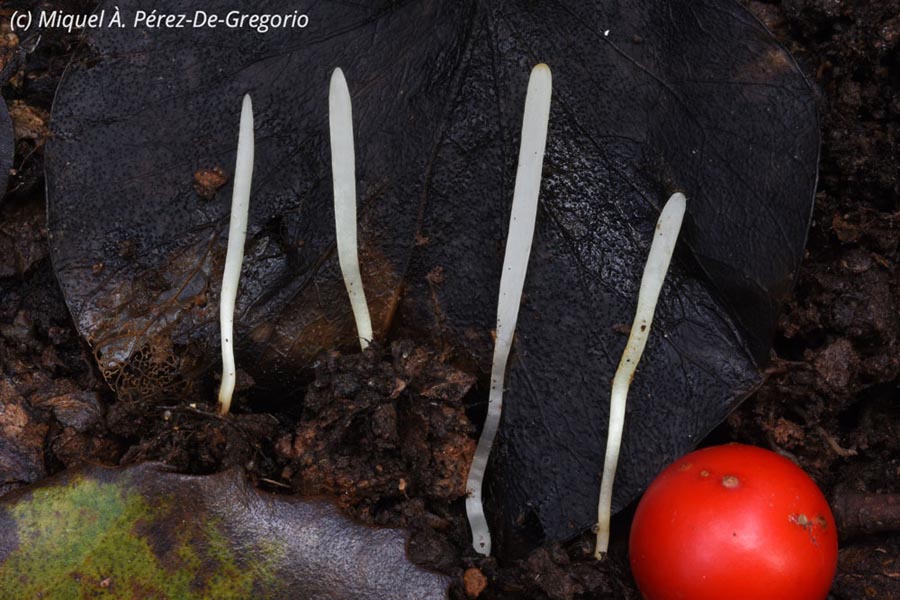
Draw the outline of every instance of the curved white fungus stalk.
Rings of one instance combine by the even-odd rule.
[[[244,95],[240,121],[227,250],[220,297],[220,323],[223,371],[218,399],[220,415],[229,413],[235,385],[236,373],[233,345],[233,332],[235,304],[243,259],[248,217],[254,157],[254,139],[252,105],[250,95]]]
[[[686,200],[682,193],[674,193],[664,207],[658,220],[641,282],[635,316],[627,343],[613,380],[610,401],[610,411],[607,444],[598,507],[597,539],[595,553],[595,559],[602,559],[608,548],[613,485],[618,461],[624,424],[627,394],[637,366],[646,345],[659,295],[668,269],[684,216]]]
[[[329,93],[329,118],[337,249],[340,266],[350,301],[362,350],[366,349],[373,337],[372,325],[361,278],[358,254],[355,160],[352,121],[352,109],[349,91],[341,69],[337,67],[332,74]]]
[[[499,293],[495,344],[492,367],[488,412],[468,476],[466,510],[472,533],[474,550],[488,556],[491,550],[491,539],[482,504],[482,483],[489,456],[500,420],[506,368],[515,329],[533,238],[541,176],[547,133],[552,86],[551,72],[546,64],[538,64],[531,72],[525,103],[518,167]]]

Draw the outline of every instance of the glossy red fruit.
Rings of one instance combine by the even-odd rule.
[[[772,452],[748,445],[732,444],[691,452],[665,469],[647,489],[635,513],[630,536],[630,562],[635,579],[646,600],[825,600],[837,566],[837,533],[833,516],[821,491],[806,473],[788,460]]]

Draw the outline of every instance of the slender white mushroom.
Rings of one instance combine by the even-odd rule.
[[[341,69],[337,67],[332,74],[329,93],[329,117],[337,249],[340,266],[350,301],[357,329],[361,349],[365,350],[373,338],[372,325],[360,273],[357,239],[357,217],[355,160],[352,121],[352,109],[350,96],[346,81]]]
[[[500,285],[488,412],[468,476],[466,510],[472,533],[474,550],[488,556],[491,550],[491,538],[482,503],[482,484],[490,453],[499,424],[507,363],[514,335],[525,278],[532,245],[547,133],[552,86],[551,71],[546,64],[537,64],[531,73],[526,96],[519,156],[510,221]]]
[[[666,275],[681,227],[685,210],[686,199],[682,193],[675,193],[668,200],[659,217],[641,282],[635,316],[627,343],[612,383],[607,444],[598,505],[597,536],[595,558],[601,560],[608,548],[613,485],[618,461],[624,424],[627,395],[638,363],[646,345],[659,295]]]
[[[247,227],[254,156],[254,139],[252,105],[250,95],[244,95],[240,121],[227,250],[220,297],[220,326],[223,370],[218,399],[220,415],[229,413],[236,380],[236,371],[233,346],[233,333],[235,304],[242,265]]]

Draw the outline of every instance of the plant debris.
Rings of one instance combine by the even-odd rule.
[[[5,593],[17,597],[92,597],[124,599],[153,597],[242,599],[247,597],[382,600],[386,597],[409,600],[438,600],[447,597],[448,578],[422,569],[406,561],[404,532],[387,529],[374,529],[352,523],[329,502],[321,499],[304,500],[261,493],[249,486],[240,471],[234,469],[207,476],[178,475],[158,465],[146,464],[123,469],[92,467],[66,471],[39,484],[5,496],[0,503],[0,585]]]

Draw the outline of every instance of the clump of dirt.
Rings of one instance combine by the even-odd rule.
[[[305,495],[325,495],[337,498],[339,504],[364,522],[405,526],[404,519],[389,516],[389,506],[410,498],[451,503],[465,496],[465,481],[475,446],[474,429],[466,416],[464,400],[476,378],[445,364],[441,359],[407,341],[399,341],[387,349],[374,345],[362,353],[345,355],[335,351],[324,354],[314,363],[315,380],[293,401],[302,409],[299,418],[286,413],[234,413],[224,417],[213,412],[212,397],[191,405],[154,405],[120,400],[110,405],[105,422],[109,431],[129,445],[120,460],[123,464],[155,459],[191,473],[215,472],[238,465],[262,482]],[[239,402],[241,408],[252,410],[252,406]]]
[[[750,1],[749,5],[786,44],[820,87],[823,142],[819,186],[806,257],[799,272],[794,295],[780,319],[769,380],[753,399],[745,404],[730,418],[730,435],[769,445],[793,457],[828,488],[840,482],[850,482],[853,488],[874,492],[897,491],[900,462],[900,436],[894,399],[900,374],[900,283],[898,279],[900,194],[900,1],[834,3],[825,0],[789,0],[768,4]]]
[[[84,461],[108,463],[117,461],[123,450],[117,439],[106,431],[105,412],[109,397],[108,391],[99,379],[72,324],[45,254],[34,263],[22,268],[12,277],[0,277],[0,494],[25,484],[35,482],[64,467]],[[0,222],[7,223],[10,214],[26,219],[30,211],[19,211],[13,206],[0,209]],[[37,242],[46,244],[42,236]]]
[[[536,549],[524,560],[503,568],[498,568],[492,559],[481,560],[482,569],[489,577],[489,589],[478,598],[547,598],[551,600],[568,600],[574,598],[614,598],[624,600],[636,600],[640,597],[631,580],[622,546],[612,549],[608,558],[602,564],[593,558],[593,540],[586,537],[565,546],[556,544]]]
[[[283,474],[297,491],[306,494],[325,494],[337,497],[345,507],[352,508],[366,520],[372,518],[373,508],[394,498],[412,495],[429,500],[453,501],[465,496],[467,469],[474,451],[473,428],[466,416],[463,401],[475,382],[474,376],[453,368],[410,342],[395,342],[390,349],[390,362],[379,360],[379,348],[375,345],[358,355],[327,354],[314,365],[316,376],[304,397],[303,412],[295,431],[279,440],[275,451],[289,463]]]

